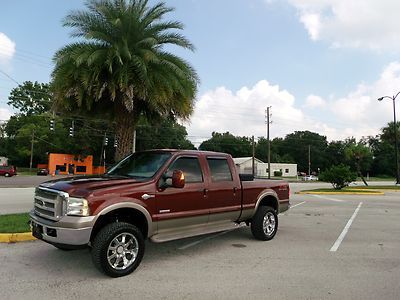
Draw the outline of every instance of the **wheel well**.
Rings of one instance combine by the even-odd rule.
[[[147,238],[148,231],[148,227],[147,220],[144,214],[137,210],[132,208],[121,208],[112,211],[106,214],[99,217],[96,222],[92,231],[90,240],[92,241],[95,236],[97,235],[98,231],[106,225],[115,222],[126,222],[136,226],[142,233],[144,238]]]
[[[278,214],[278,203],[277,199],[273,196],[270,195],[265,197],[260,201],[259,206],[268,206],[272,207]]]

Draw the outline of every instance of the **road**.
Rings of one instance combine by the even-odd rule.
[[[0,215],[4,214],[19,213],[27,212],[31,210],[33,206],[33,200],[34,188],[0,188]]]
[[[146,252],[142,263],[134,273],[123,278],[111,279],[99,273],[92,265],[89,250],[64,252],[40,241],[15,244],[0,244],[0,282],[2,299],[108,299],[112,298],[167,299],[377,299],[400,299],[400,234],[400,193],[391,192],[384,196],[332,195],[327,196],[293,195],[291,209],[279,217],[279,230],[273,241],[261,242],[253,239],[248,227],[225,233],[191,238],[160,244],[146,243]],[[336,251],[331,250],[340,241]]]

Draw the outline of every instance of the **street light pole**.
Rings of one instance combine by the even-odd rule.
[[[400,172],[398,156],[399,156],[398,151],[398,140],[396,116],[396,108],[395,101],[400,92],[398,92],[395,96],[389,97],[391,96],[385,96],[378,98],[378,101],[382,101],[384,98],[388,98],[392,100],[393,102],[394,127],[395,145],[395,150],[396,170],[396,184],[400,184]]]

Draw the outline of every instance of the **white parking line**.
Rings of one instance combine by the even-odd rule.
[[[338,249],[341,243],[345,237],[352,223],[356,217],[358,213],[363,202],[360,202],[353,214],[351,218],[350,218],[342,232],[330,250],[332,252],[336,252]]]
[[[337,199],[329,197],[318,195],[312,195],[312,196],[322,199],[324,199],[337,202],[343,202],[344,200]]]
[[[242,224],[237,227],[238,228],[229,229],[229,230],[218,233],[193,242],[186,245],[182,246],[177,249],[182,250],[184,250],[201,243],[215,238],[219,236],[223,235],[227,233],[238,229],[239,228],[247,226],[244,224]],[[305,201],[304,201],[297,204],[290,207],[290,208],[294,208],[295,207],[303,204],[307,202]]]
[[[295,207],[303,204],[307,202],[306,201],[302,201],[304,202],[301,202],[295,205],[291,206],[290,207],[290,208],[294,208]]]

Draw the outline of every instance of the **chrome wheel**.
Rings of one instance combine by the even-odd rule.
[[[107,259],[109,264],[113,269],[118,270],[124,270],[133,264],[138,254],[139,250],[139,245],[138,241],[134,235],[130,233],[121,233],[114,238],[110,243],[107,250]]]
[[[269,236],[273,234],[275,230],[276,225],[276,221],[275,216],[272,212],[267,212],[264,217],[263,220],[263,230],[265,233],[265,234]]]

